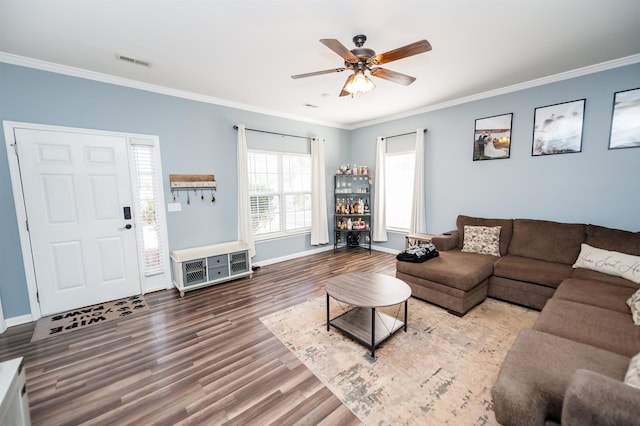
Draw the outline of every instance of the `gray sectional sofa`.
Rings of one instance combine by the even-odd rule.
[[[631,359],[637,355],[640,361],[640,325],[635,325],[627,300],[640,290],[640,234],[593,225],[571,224],[529,219],[490,219],[458,216],[456,230],[432,238],[441,256],[420,264],[397,263],[396,276],[410,284],[414,296],[444,307],[454,314],[462,315],[489,296],[541,310],[533,329],[521,331],[508,353],[492,390],[496,420],[503,425],[536,425],[565,424],[640,425],[640,389],[624,383]],[[499,227],[499,241],[483,240],[475,246],[465,244],[465,231]],[[493,255],[483,253],[485,247],[493,244]]]

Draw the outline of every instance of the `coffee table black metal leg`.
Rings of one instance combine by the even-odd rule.
[[[330,314],[329,299],[330,297],[328,293],[327,292],[326,299],[326,303],[327,309],[326,307],[327,315],[327,323],[326,321],[327,331],[331,330],[330,329]]]
[[[408,300],[409,299],[405,300],[404,319],[404,331],[407,332],[407,328],[408,312]]]
[[[372,308],[371,311],[372,312],[371,323],[372,338],[371,343],[371,352],[372,358],[375,358],[375,308]]]

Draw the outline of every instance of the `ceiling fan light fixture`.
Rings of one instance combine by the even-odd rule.
[[[350,70],[355,72],[348,77],[339,94],[340,97],[351,95],[352,97],[359,96],[375,88],[375,84],[365,75],[365,71],[369,71],[370,75],[406,86],[412,84],[417,78],[381,67],[379,65],[430,51],[432,47],[427,40],[421,40],[381,54],[376,54],[374,50],[362,47],[367,39],[365,35],[357,35],[352,39],[357,48],[350,50],[336,39],[320,39],[320,42],[340,56],[344,61],[343,67],[294,75],[290,78],[297,79]]]
[[[363,70],[357,70],[354,74],[349,77],[345,85],[344,90],[351,94],[352,97],[359,96],[368,92],[372,90],[376,87],[372,80],[365,75]]]

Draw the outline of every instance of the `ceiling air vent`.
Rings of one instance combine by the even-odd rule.
[[[126,56],[121,55],[117,55],[117,58],[120,60],[131,63],[147,67],[151,67],[151,63],[146,61],[141,60]]]

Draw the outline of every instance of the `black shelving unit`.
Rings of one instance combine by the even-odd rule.
[[[351,248],[367,248],[371,253],[371,214],[370,195],[371,181],[369,175],[347,174],[337,174],[334,178],[334,231],[335,235],[334,244],[334,254],[338,248],[346,247]]]

